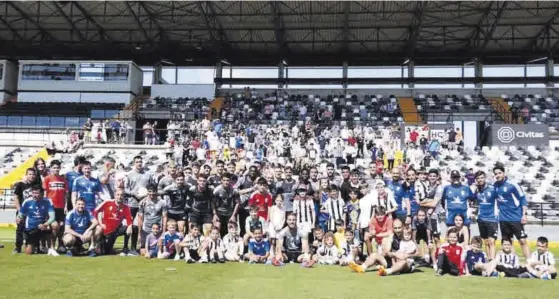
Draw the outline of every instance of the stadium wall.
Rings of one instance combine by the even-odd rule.
[[[213,99],[215,94],[215,84],[153,84],[151,87],[151,97],[161,97],[174,98],[185,97],[194,98],[199,97],[204,98]]]
[[[0,77],[0,88],[1,92],[0,97],[3,100],[7,99],[12,96],[16,94],[17,90],[17,65],[10,61],[3,60],[5,61],[0,61],[0,63],[2,66],[2,73]]]

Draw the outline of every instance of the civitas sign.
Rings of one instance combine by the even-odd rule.
[[[549,145],[549,137],[548,128],[546,125],[538,124],[515,125],[503,124],[493,124],[491,127],[491,145],[499,146],[502,145]]]

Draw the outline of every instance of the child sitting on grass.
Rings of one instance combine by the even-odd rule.
[[[243,256],[243,252],[244,246],[242,239],[239,235],[238,231],[238,227],[236,222],[228,222],[228,233],[223,237],[223,241],[225,248],[225,252],[224,256],[227,261],[242,261],[241,257]]]
[[[179,246],[178,244],[182,241],[183,238],[181,234],[177,232],[177,222],[174,220],[169,220],[167,223],[167,231],[159,240],[159,252],[157,258],[160,259],[166,259],[173,258],[177,261],[180,260],[180,251],[178,250]]]
[[[209,237],[205,241],[202,246],[203,252],[201,258],[201,263],[205,263],[209,262],[214,263],[218,262],[223,263],[225,262],[224,253],[225,253],[225,249],[219,233],[219,228],[215,226],[211,228]]]
[[[513,251],[512,241],[509,239],[503,239],[501,245],[501,251],[497,255],[494,261],[496,263],[495,270],[499,272],[499,276],[502,276],[516,278],[531,278],[527,268],[520,265],[519,258]]]
[[[253,237],[249,240],[248,247],[248,252],[245,256],[246,260],[248,260],[249,264],[262,263],[268,263],[270,254],[270,245],[268,241],[263,238],[263,233],[261,228],[256,228],[253,232]]]
[[[333,265],[338,263],[339,259],[338,249],[334,244],[334,236],[331,232],[327,232],[324,237],[324,243],[319,248],[314,258],[319,264],[326,265]]]
[[[533,252],[531,257],[527,263],[529,272],[534,276],[546,280],[555,279],[557,275],[557,271],[555,267],[555,259],[552,253],[548,251],[548,239],[545,237],[539,237],[537,240],[537,251]]]
[[[460,276],[463,272],[463,262],[462,257],[463,249],[458,243],[458,230],[455,228],[450,228],[447,233],[447,239],[448,243],[441,246],[437,251],[436,257],[437,259],[435,263],[436,265],[436,275],[441,276],[445,274],[449,274],[455,276]]]
[[[189,232],[184,239],[184,241],[178,244],[179,249],[178,250],[180,254],[181,249],[184,253],[184,259],[187,263],[191,264],[200,261],[201,257],[201,253],[202,245],[204,241],[204,237],[200,233],[200,227],[194,223],[191,227]]]
[[[147,259],[156,258],[158,255],[158,251],[159,247],[158,246],[159,240],[161,236],[160,225],[157,223],[153,223],[151,233],[147,236],[146,241],[146,243],[144,255]]]

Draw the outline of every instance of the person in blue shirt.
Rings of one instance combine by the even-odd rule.
[[[467,216],[467,213],[469,205],[468,201],[473,199],[473,194],[469,186],[463,185],[461,182],[461,176],[459,171],[455,170],[450,172],[451,181],[451,185],[448,185],[443,188],[442,199],[445,204],[446,210],[446,223],[447,227],[454,226],[454,217],[459,214],[463,216],[465,226],[469,227],[470,220]]]
[[[82,169],[83,175],[75,179],[73,184],[72,191],[72,203],[74,206],[78,197],[82,197],[85,201],[85,209],[92,213],[95,209],[97,205],[97,200],[101,191],[101,184],[99,180],[91,176],[91,163],[88,161],[84,161],[82,165]]]
[[[49,244],[48,255],[53,256],[58,256],[58,253],[54,249],[53,244],[51,241],[51,232],[53,228],[57,228],[58,224],[55,221],[55,215],[54,208],[51,202],[48,198],[44,198],[42,189],[40,185],[33,185],[31,193],[31,198],[26,199],[22,204],[16,219],[17,224],[24,223],[24,236],[26,244],[25,250],[26,254],[32,254],[38,246],[41,240],[46,240]]]
[[[471,188],[478,206],[478,214],[477,221],[481,238],[483,239],[483,243],[485,244],[489,259],[493,260],[496,254],[495,241],[497,239],[498,221],[496,214],[496,205],[497,195],[493,186],[486,183],[486,176],[484,171],[477,171],[474,175],[475,183]]]
[[[249,241],[248,248],[248,252],[245,257],[251,264],[258,263],[267,263],[270,255],[270,244],[268,240],[263,239],[263,233],[261,228],[256,228],[253,232],[253,237]]]
[[[527,260],[530,256],[530,252],[527,241],[527,236],[524,228],[527,218],[527,202],[525,194],[521,187],[517,184],[508,180],[505,174],[504,168],[500,163],[494,167],[493,172],[495,180],[494,186],[497,197],[497,204],[499,212],[499,223],[502,239],[507,239],[512,240],[513,236],[519,240],[523,254]]]
[[[98,223],[93,214],[85,209],[85,200],[81,197],[76,200],[75,208],[66,215],[65,222],[65,226],[63,240],[65,247],[70,249],[66,252],[68,256],[73,256],[84,243],[90,243],[88,255],[92,257],[97,255],[96,254],[94,249],[103,234],[103,229]]]
[[[82,169],[83,163],[84,162],[86,161],[84,157],[80,156],[77,156],[74,160],[74,169],[71,171],[66,173],[65,176],[68,188],[68,193],[66,193],[70,196],[67,198],[67,210],[69,211],[73,209],[73,207],[71,197],[73,184],[76,178],[83,175]]]
[[[393,180],[386,182],[386,186],[392,191],[394,195],[394,199],[398,206],[396,211],[393,215],[393,219],[400,219],[403,223],[407,223],[411,224],[411,213],[410,202],[406,198],[408,192],[403,188],[403,184],[401,180],[400,172],[400,168],[393,168],[391,172]]]

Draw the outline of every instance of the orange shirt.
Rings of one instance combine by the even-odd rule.
[[[371,220],[369,226],[369,231],[375,230],[376,235],[377,234],[392,231],[392,219],[389,215],[385,215],[383,220],[381,221],[377,221],[377,217],[375,215]],[[377,244],[381,244],[382,242],[383,237],[375,237]]]
[[[54,208],[65,208],[65,197],[67,190],[67,185],[64,176],[58,176],[51,174],[43,179],[43,188],[47,197],[52,201]]]

